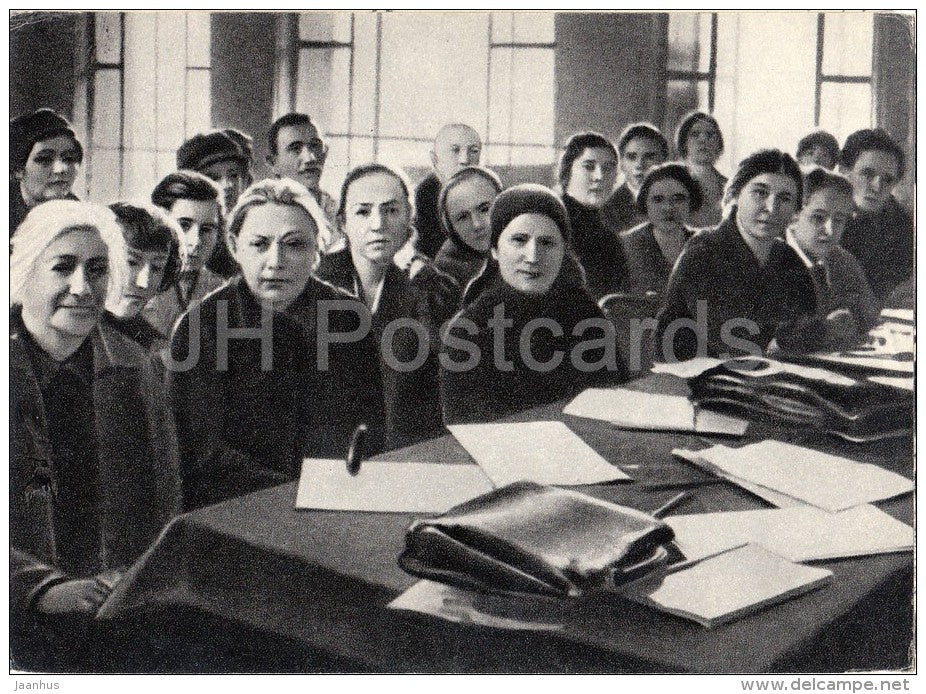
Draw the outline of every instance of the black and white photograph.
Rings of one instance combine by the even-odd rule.
[[[260,686],[247,675],[613,675],[574,684],[730,691],[907,691],[916,674],[916,9],[331,9],[9,10],[9,690],[96,691]],[[286,677],[266,686],[347,686],[344,679]],[[468,689],[500,682],[467,676],[450,684]]]

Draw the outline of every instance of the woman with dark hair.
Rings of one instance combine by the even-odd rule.
[[[204,266],[212,254],[215,244],[223,242],[224,210],[219,188],[204,175],[191,171],[180,171],[168,175],[157,184],[151,195],[152,203],[162,209],[179,226],[181,257],[181,267],[172,289],[154,296],[145,307],[144,316],[157,331],[169,336],[177,321],[193,302],[200,300],[226,282],[224,278],[212,272]]]
[[[385,418],[385,445],[387,449],[397,448],[444,433],[437,390],[437,351],[439,327],[455,312],[459,291],[457,283],[428,262],[413,265],[412,272],[402,271],[394,262],[395,255],[407,242],[412,232],[411,221],[413,212],[407,182],[393,170],[380,164],[367,164],[351,170],[342,185],[337,223],[348,242],[348,250],[323,256],[317,272],[318,277],[343,289],[366,305],[371,322],[374,339],[381,349],[379,364],[382,376]]]
[[[596,300],[618,289],[624,275],[624,261],[620,245],[614,233],[605,225],[602,208],[614,189],[617,166],[617,154],[613,145],[599,133],[587,132],[573,135],[567,142],[558,162],[556,176],[573,233],[571,248],[585,272],[587,287],[590,293]]]
[[[471,282],[464,298],[463,307],[447,329],[440,358],[441,374],[441,398],[445,423],[492,421],[514,413],[574,395],[590,385],[623,381],[627,372],[617,354],[615,331],[566,262],[572,229],[565,208],[549,188],[525,183],[506,190],[497,197],[491,209],[491,258],[482,274]]]
[[[497,175],[488,169],[477,166],[468,166],[456,173],[442,188],[438,200],[438,211],[443,228],[448,237],[436,254],[434,262],[435,267],[456,279],[462,291],[483,266],[489,254],[489,212],[492,203],[503,187]]]
[[[699,110],[688,114],[683,118],[677,130],[675,141],[677,154],[686,164],[701,188],[703,199],[701,209],[692,215],[690,222],[693,227],[714,226],[720,222],[723,216],[721,205],[727,180],[715,167],[716,161],[724,151],[724,142],[722,133],[716,118]]]
[[[801,260],[784,239],[787,226],[801,206],[802,178],[799,167],[791,156],[778,150],[761,150],[744,159],[727,187],[726,202],[730,207],[728,215],[718,227],[695,235],[686,244],[670,275],[656,333],[656,355],[658,360],[675,361],[700,356],[719,356],[744,353],[761,354],[780,330],[803,315],[812,314],[816,307],[813,285]]]
[[[344,454],[355,426],[364,421],[374,428],[382,418],[375,348],[368,334],[364,334],[359,308],[344,293],[311,277],[318,260],[317,234],[325,222],[323,212],[305,187],[288,179],[268,179],[252,185],[241,196],[229,223],[228,243],[242,274],[189,309],[179,321],[171,340],[171,357],[167,362],[169,391],[175,414],[180,450],[185,509],[195,508],[297,478],[304,457],[339,457]]]
[[[703,204],[700,188],[685,166],[675,163],[661,165],[651,169],[644,179],[639,191],[636,204],[638,210],[648,221],[620,235],[627,268],[623,289],[635,297],[654,302],[653,316],[660,303],[671,271],[687,240],[695,233],[688,225],[689,216]]]
[[[120,286],[119,265],[124,254],[122,235],[109,209],[77,201],[53,200],[34,208],[13,236],[11,260],[10,427],[11,663],[21,669],[61,671],[85,668],[92,662],[86,639],[94,617],[125,569],[145,551],[179,508],[180,496],[175,435],[160,380],[146,353],[138,345],[99,321],[107,294]]]
[[[167,336],[159,331],[143,317],[142,310],[153,297],[173,287],[176,282],[181,263],[176,225],[162,213],[153,208],[145,208],[118,201],[108,206],[116,215],[126,246],[126,253],[123,285],[107,301],[102,321],[149,351],[157,351],[166,346]]]
[[[12,119],[10,125],[10,236],[17,229],[30,209],[43,202],[55,199],[77,199],[72,190],[83,155],[83,150],[70,124],[66,119],[51,109],[43,108]]]

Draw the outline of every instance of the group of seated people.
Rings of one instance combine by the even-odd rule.
[[[858,130],[840,148],[832,136],[815,132],[799,143],[797,158],[775,149],[760,149],[743,160],[729,182],[714,167],[724,147],[719,125],[711,115],[693,112],[678,127],[673,162],[666,137],[650,123],[631,124],[614,145],[600,133],[577,133],[565,144],[555,172],[556,191],[535,183],[506,187],[496,173],[479,165],[481,142],[473,128],[454,123],[439,130],[432,154],[433,171],[413,190],[401,171],[374,162],[351,169],[335,199],[319,188],[328,149],[309,115],[289,113],[269,127],[267,162],[274,177],[254,182],[252,140],[234,129],[193,136],[177,152],[177,170],[156,183],[147,204],[82,202],[71,191],[84,152],[68,121],[48,108],[11,120],[11,617],[14,657],[66,663],[121,576],[175,514],[297,478],[304,457],[341,457],[358,425],[368,426],[367,454],[394,449],[444,433],[446,424],[492,420],[573,396],[588,386],[620,383],[634,375],[627,353],[627,316],[650,321],[636,349],[657,360],[841,348],[861,340],[892,293],[909,293],[913,266],[913,221],[890,193],[904,171],[904,152],[883,130]]]

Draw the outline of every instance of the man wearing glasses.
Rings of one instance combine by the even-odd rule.
[[[308,115],[294,112],[282,116],[272,124],[268,133],[268,149],[267,162],[275,176],[281,178],[286,177],[301,183],[310,191],[324,212],[330,228],[328,233],[324,230],[320,230],[321,252],[331,252],[338,249],[329,245],[337,243],[339,236],[336,232],[335,216],[337,211],[337,202],[320,187],[320,180],[328,153],[328,148],[321,138],[317,128]]]

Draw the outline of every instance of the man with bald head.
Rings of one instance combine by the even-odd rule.
[[[466,166],[479,164],[482,146],[480,137],[474,129],[462,123],[453,123],[442,127],[435,138],[433,149],[430,153],[433,169],[421,182],[415,190],[415,206],[416,210],[415,225],[419,233],[418,250],[432,259],[445,240],[445,234],[441,226],[438,208],[438,200],[441,188],[456,172]]]

